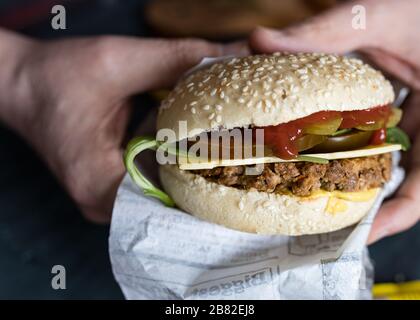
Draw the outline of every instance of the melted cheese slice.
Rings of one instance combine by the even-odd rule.
[[[331,191],[319,190],[314,192],[310,195],[306,197],[298,197],[302,201],[316,199],[322,197],[332,197],[343,200],[355,202],[362,202],[367,201],[375,197],[378,192],[381,188],[375,188],[364,191],[345,192],[341,191]]]
[[[253,157],[255,158],[243,159],[220,159],[212,161],[202,161],[198,158],[188,160],[185,158],[179,158],[179,168],[183,170],[188,170],[211,169],[217,167],[232,166],[251,165],[267,163],[290,162],[302,161],[300,160],[286,160],[275,157]],[[371,146],[355,150],[338,152],[328,153],[305,154],[303,156],[320,158],[328,160],[343,159],[371,156],[401,150],[401,145],[397,144],[383,144],[379,146]]]
[[[301,201],[310,200],[322,197],[328,197],[327,205],[324,210],[326,213],[335,214],[342,212],[345,212],[348,208],[346,201],[357,202],[363,202],[368,201],[372,199],[377,195],[381,188],[375,188],[364,191],[347,192],[337,191],[330,191],[319,190],[306,197],[299,197]]]

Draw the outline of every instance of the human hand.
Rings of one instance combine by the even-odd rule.
[[[393,199],[384,203],[373,224],[368,243],[372,243],[382,238],[405,230],[416,224],[420,217],[420,133],[418,129],[420,125],[420,44],[418,40],[418,30],[420,30],[420,7],[417,0],[410,0],[398,1],[388,0],[378,1],[366,0],[346,3],[311,19],[301,24],[282,30],[275,30],[259,28],[254,31],[250,38],[250,45],[253,50],[260,52],[288,51],[293,52],[316,52],[341,53],[358,50],[369,57],[373,62],[411,87],[412,93],[404,108],[404,115],[401,126],[409,135],[414,143],[409,153],[403,155],[403,161],[408,171],[407,178]],[[352,9],[355,4],[364,6],[366,10],[366,30],[352,29]]]
[[[13,78],[18,80],[10,82],[14,96],[20,97],[14,105],[25,108],[13,108],[7,114],[5,122],[21,134],[45,160],[53,172],[79,206],[86,217],[96,222],[105,222],[109,221],[117,187],[125,171],[122,160],[122,143],[130,111],[128,107],[130,97],[134,94],[171,85],[179,75],[198,62],[202,57],[226,54],[235,49],[235,45],[226,47],[198,40],[146,40],[124,37],[98,37],[50,42],[31,42],[26,44],[21,57],[15,65]]]

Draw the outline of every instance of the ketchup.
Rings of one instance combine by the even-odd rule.
[[[306,117],[275,126],[264,127],[264,134],[265,144],[271,147],[274,153],[279,157],[283,159],[294,159],[298,154],[298,150],[296,144],[296,140],[302,136],[304,131],[305,127],[311,124],[324,122],[338,117],[342,117],[343,121],[341,122],[340,129],[346,129],[353,128],[360,125],[367,125],[375,123],[382,120],[385,125],[392,109],[388,106],[382,106],[364,110],[348,111],[341,112],[335,111],[323,111],[315,113]],[[386,129],[375,130],[372,136],[370,143],[375,145],[384,143],[386,136]]]
[[[370,144],[375,145],[379,145],[385,142],[386,138],[386,130],[387,129],[384,128],[374,131],[370,140]]]
[[[378,121],[382,121],[386,122],[389,116],[390,116],[391,110],[389,106],[382,106],[363,110],[349,111],[340,112],[343,119],[339,129],[346,129],[353,128],[359,125],[367,125],[372,124]]]

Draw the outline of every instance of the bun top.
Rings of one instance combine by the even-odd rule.
[[[238,58],[230,58],[199,70],[180,80],[176,87],[162,103],[157,120],[157,129],[169,128],[175,131],[177,140],[197,135],[204,131],[223,128],[230,129],[239,127],[276,125],[307,116],[315,112],[328,110],[347,111],[365,109],[388,104],[394,100],[394,93],[391,85],[380,72],[365,64],[361,60],[328,54],[312,53],[286,54],[277,53],[270,55],[257,55]],[[187,121],[187,130],[179,133],[179,121]]]

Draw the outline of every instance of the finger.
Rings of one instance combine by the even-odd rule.
[[[420,169],[418,168],[412,172],[398,193],[395,199],[390,200],[383,205],[374,221],[368,240],[368,244],[372,244],[382,238],[406,230],[414,225],[419,221],[420,215],[420,200],[419,196],[420,184]]]
[[[409,85],[414,89],[420,90],[420,81],[419,72],[410,61],[406,61],[398,57],[392,53],[381,49],[371,48],[365,48],[360,52],[362,52],[375,63],[379,67],[393,75]]]
[[[226,45],[212,43],[202,40],[189,39],[179,40],[140,40],[131,38],[115,37],[109,41],[112,48],[106,51],[111,52],[108,63],[111,77],[124,93],[132,93],[169,86],[174,83],[178,77],[190,68],[200,62],[203,57],[213,57],[222,55],[243,54],[246,50],[246,43],[242,42]]]
[[[356,3],[349,3],[339,6],[298,25],[282,30],[276,30],[263,28],[259,28],[254,31],[250,38],[250,47],[259,52],[289,51],[296,52],[326,52],[343,53],[365,45],[370,42],[376,30],[375,23],[376,18],[372,17],[365,17],[369,24],[365,29],[354,28],[352,22],[355,16],[352,10]],[[370,7],[370,2],[362,2],[368,14],[369,12],[368,3]]]

